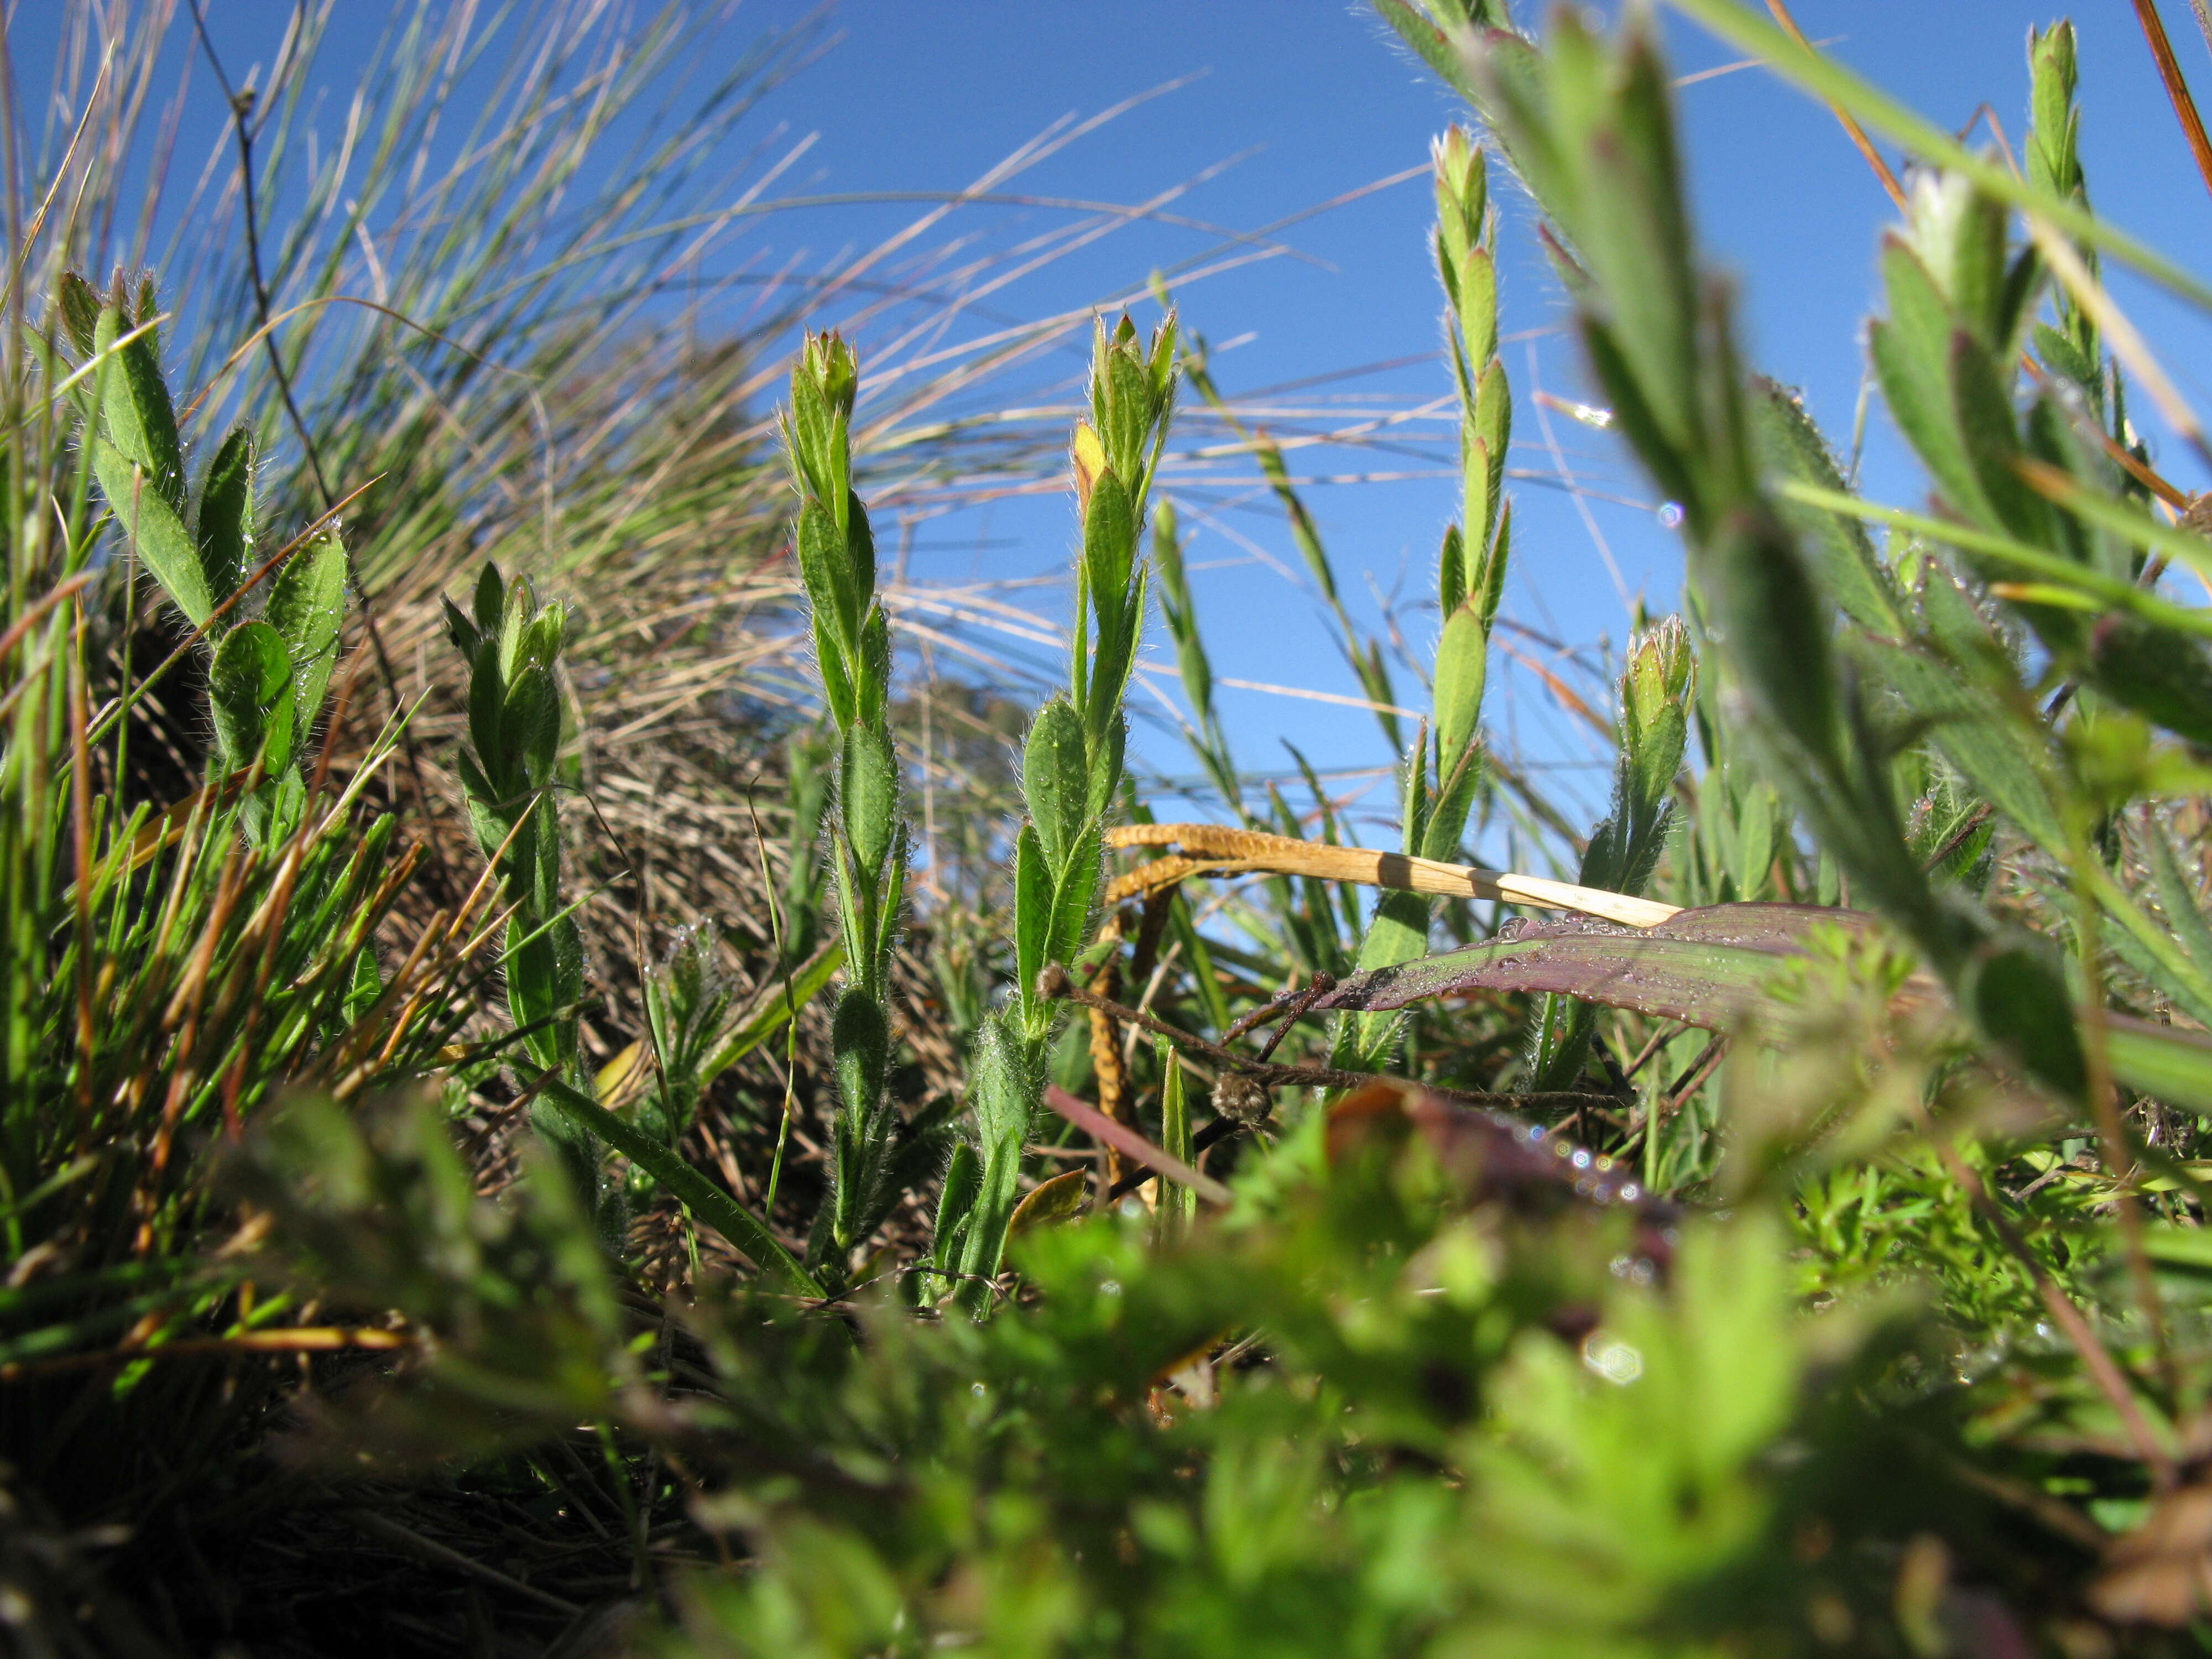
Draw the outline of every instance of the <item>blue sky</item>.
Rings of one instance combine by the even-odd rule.
[[[1334,0],[1117,0],[1090,6],[1022,0],[847,0],[831,11],[817,59],[767,97],[739,137],[761,159],[729,158],[740,185],[805,140],[808,148],[773,184],[774,194],[953,191],[1058,123],[1139,100],[1008,186],[1038,198],[1132,203],[1176,191],[1167,211],[1248,232],[1353,197],[1279,234],[1290,251],[1177,288],[1184,323],[1212,340],[1224,389],[1263,404],[1285,437],[1395,416],[1389,445],[1298,449],[1293,468],[1317,481],[1306,490],[1355,612],[1377,628],[1389,605],[1415,655],[1425,658],[1435,621],[1419,608],[1454,496],[1444,420],[1405,417],[1444,394],[1425,179],[1371,187],[1424,164],[1431,137],[1462,112],[1364,8]],[[1801,387],[1831,434],[1847,440],[1859,391],[1875,246],[1890,204],[1827,113],[1760,70],[1702,78],[1680,94],[1699,228],[1711,254],[1741,280],[1750,351],[1765,371]],[[1602,434],[1536,405],[1538,387],[1571,402],[1585,394],[1559,291],[1536,254],[1528,206],[1507,186],[1502,250],[1506,365],[1516,393],[1516,538],[1504,642],[1525,662],[1575,673],[1564,652],[1622,640],[1631,597],[1663,612],[1676,602],[1680,556],[1638,474]],[[1227,468],[1231,483],[1187,491],[1200,611],[1218,676],[1343,696],[1357,690],[1276,514],[1244,465]],[[2013,0],[1796,0],[1804,29],[1875,82],[1955,130],[1986,102],[2009,137],[2024,125],[2026,32],[2056,13]],[[2084,158],[2098,208],[2197,270],[2207,268],[2212,200],[2194,172],[2128,6],[2104,0],[2081,11]],[[949,338],[1139,291],[1149,270],[1223,253],[1218,235],[1148,222],[1102,238],[975,303]],[[1018,498],[915,526],[908,569],[921,580],[1018,581],[1063,570],[1074,521],[1064,496]],[[1320,768],[1355,771],[1389,759],[1364,710],[1227,686],[1218,700],[1247,766],[1282,768],[1290,740]],[[915,219],[912,203],[811,207],[750,222],[735,255],[757,270],[834,264]],[[1603,787],[1589,738],[1518,663],[1504,672],[1489,713],[1507,744],[1592,808]],[[966,253],[996,258],[1084,217],[1064,206],[971,207],[931,238],[970,237]],[[2117,279],[2192,396],[2208,389],[2204,325]],[[210,21],[234,72],[271,52],[288,0],[210,0]],[[335,92],[394,13],[370,0],[341,0],[322,69]],[[1877,496],[1911,503],[1923,488],[1877,414],[1869,429],[1865,481]],[[747,0],[732,7],[718,51],[817,15],[810,0]],[[1073,397],[1084,362],[1079,341],[1030,365],[1012,392],[1048,402]],[[1683,75],[1720,68],[1733,53],[1670,17],[1669,50]],[[2185,70],[2212,95],[2212,65],[2180,0],[2165,6]],[[1164,774],[1191,770],[1166,726],[1139,730],[1142,758]],[[20,61],[36,61],[41,6],[16,7],[10,27]],[[1017,596],[1056,622],[1065,599],[1042,584]]]
[[[820,137],[805,164],[827,188],[960,186],[1052,122],[1192,76],[1027,177],[1026,187],[1070,196],[1135,200],[1234,160],[1176,202],[1179,211],[1254,228],[1422,163],[1430,137],[1459,112],[1364,9],[1321,0],[1044,5],[978,0],[848,0],[836,14],[842,40],[763,112]],[[1832,434],[1848,440],[1859,390],[1875,242],[1892,210],[1828,113],[1762,71],[1702,80],[1680,94],[1699,228],[1711,252],[1741,281],[1750,349],[1766,372],[1801,387]],[[1329,383],[1324,392],[1404,410],[1442,392],[1425,183],[1418,179],[1373,194],[1284,233],[1316,264],[1279,258],[1183,292],[1183,319],[1217,342],[1243,341],[1217,361],[1231,392],[1280,386],[1372,363],[1400,368]],[[1624,590],[1663,611],[1678,594],[1680,556],[1635,473],[1601,436],[1554,413],[1550,421],[1567,465],[1598,500],[1523,481],[1508,613],[1538,635],[1576,646],[1625,634]],[[2057,13],[2004,0],[1799,0],[1800,23],[1860,71],[1948,127],[1961,128],[1985,101],[2015,143],[2024,124],[2026,33]],[[2098,207],[2201,270],[2212,215],[2128,8],[2104,0],[2081,15],[2084,158]],[[1218,674],[1345,693],[1356,690],[1310,596],[1220,532],[1200,532],[1200,610]],[[1420,598],[1453,497],[1449,478],[1428,476],[1308,491],[1348,592]],[[1515,465],[1556,475],[1531,390],[1577,398],[1583,383],[1555,286],[1534,254],[1529,212],[1508,190],[1504,322],[1518,409]],[[1322,767],[1374,765],[1384,756],[1364,713],[1231,689],[1219,700],[1249,764],[1279,766],[1286,736]],[[1062,558],[1072,521],[1063,507],[936,528],[914,568],[948,576],[1048,571]],[[1197,238],[1149,230],[1108,239],[1020,293],[1038,311],[1097,295],[1196,246]],[[1570,763],[1592,751],[1524,672],[1491,709],[1539,765]],[[2169,343],[2185,385],[2201,390],[2203,328],[2122,283],[2118,289]],[[1913,501],[1923,487],[1876,415],[1869,430],[1866,481],[1887,500]],[[1308,472],[1438,472],[1434,425],[1427,459],[1339,451],[1298,464]],[[1286,566],[1297,563],[1284,529],[1257,499],[1218,517]],[[1668,21],[1674,65],[1685,74],[1726,64],[1735,54],[1676,19]],[[2212,66],[2183,6],[2168,4],[2178,52],[2198,85],[2212,92]],[[890,218],[860,212],[803,227],[813,246],[869,236]],[[802,7],[774,0],[750,9],[762,20],[802,16]],[[1164,769],[1179,769],[1172,744],[1153,738],[1144,747]],[[1418,651],[1432,619],[1408,613],[1405,629]],[[1553,653],[1522,635],[1515,647],[1548,665]],[[1590,795],[1594,775],[1561,774]]]

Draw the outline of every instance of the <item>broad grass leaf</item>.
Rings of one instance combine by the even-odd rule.
[[[1052,927],[1047,959],[1073,964],[1089,940],[1091,915],[1102,876],[1103,849],[1099,829],[1094,824],[1077,840],[1058,875],[1054,891]]]
[[[1089,586],[1101,617],[1103,635],[1107,617],[1118,617],[1118,609],[1129,582],[1136,550],[1137,527],[1128,491],[1111,470],[1095,480],[1084,520],[1082,555]]]
[[[506,585],[497,565],[488,559],[480,571],[471,595],[472,611],[478,635],[488,639],[496,639],[501,627],[505,605]]]
[[[1972,958],[1959,982],[1961,997],[1980,1029],[2011,1050],[2038,1080],[2074,1101],[2083,1097],[2087,1086],[2087,1064],[2075,1022],[2073,1003],[2062,975],[2055,965],[2024,942],[1998,945]]]
[[[1037,977],[1049,957],[1054,915],[1054,874],[1034,826],[1025,824],[1018,835],[1015,865],[1015,941],[1018,981],[1017,991],[1024,1009],[1025,1023],[1032,1033],[1041,1036],[1050,1018],[1050,1009],[1038,1001]]]
[[[1007,1225],[1018,1198],[1022,1146],[1028,1133],[1031,1103],[1037,1094],[1018,1042],[999,1017],[987,1019],[978,1039],[970,1075],[969,1100],[976,1121],[981,1145],[978,1179],[958,1269],[966,1277],[956,1293],[964,1306],[979,1312],[988,1303],[986,1281],[996,1275],[1004,1254]]]
[[[955,1272],[961,1258],[981,1181],[981,1162],[973,1145],[963,1139],[955,1145],[945,1173],[937,1215],[933,1225],[930,1260],[941,1272]]]
[[[548,672],[533,663],[522,668],[507,690],[499,717],[500,737],[504,748],[501,763],[510,778],[526,778],[532,787],[542,788],[550,781],[560,732],[560,714],[557,694]]]
[[[500,617],[498,661],[501,677],[511,684],[521,672],[525,660],[524,643],[531,625],[538,611],[532,583],[526,576],[518,575],[510,581]]]
[[[157,339],[150,331],[117,346],[117,340],[130,330],[112,304],[101,311],[95,331],[95,350],[114,352],[111,372],[103,377],[101,410],[108,437],[128,461],[138,467],[180,522],[185,513],[187,496],[181,450],[173,410],[160,367]]]
[[[2098,623],[2088,635],[2091,674],[2098,690],[2193,744],[2212,746],[2212,655],[2203,643],[2140,618],[2108,615]]]
[[[1024,746],[1022,780],[1024,798],[1047,861],[1055,872],[1063,865],[1089,818],[1090,781],[1088,746],[1080,717],[1065,699],[1057,696],[1045,704],[1033,721]]]
[[[1786,1023],[1786,1012],[1765,997],[1779,959],[1802,951],[1809,932],[1826,926],[1863,933],[1876,925],[1865,913],[1795,904],[1730,903],[1685,910],[1655,927],[1638,931],[1578,917],[1530,923],[1507,936],[1355,974],[1314,1003],[1316,1009],[1396,1010],[1425,999],[1480,990],[1554,993],[1717,1030],[1750,1013],[1766,1022]]]
[[[94,470],[117,523],[133,538],[142,562],[193,627],[206,627],[216,607],[198,550],[174,507],[111,441],[96,435],[90,440]]]
[[[866,878],[872,882],[890,849],[900,821],[898,769],[888,731],[880,726],[856,723],[847,730],[842,759],[840,805],[844,827]]]
[[[890,1033],[883,1009],[874,995],[857,984],[848,985],[839,999],[833,1023],[832,1046],[840,1097],[846,1115],[859,1121],[872,1117],[880,1102],[890,1056]]]
[[[689,1206],[696,1218],[708,1223],[763,1271],[804,1296],[821,1297],[823,1288],[778,1243],[770,1231],[739,1202],[697,1169],[627,1121],[556,1078],[541,1079],[543,1113],[532,1113],[535,1122],[556,1121],[588,1146],[602,1140],[651,1176],[665,1189]]]
[[[2024,731],[2009,709],[1970,671],[1942,663],[1924,648],[1863,640],[1854,642],[1853,656],[1873,670],[1910,715],[1924,722],[1931,741],[1982,795],[2040,847],[2055,850],[2066,845],[2064,833],[2054,800],[2051,757],[2039,738]]]
[[[1009,1243],[1034,1229],[1063,1224],[1080,1215],[1087,1204],[1092,1173],[1079,1166],[1042,1182],[1020,1200],[1009,1219],[1006,1233]]]
[[[1448,769],[1454,766],[1477,735],[1486,671],[1487,635],[1478,611],[1464,604],[1448,616],[1436,653],[1433,696],[1440,764]]]
[[[2212,924],[2208,922],[2182,872],[2163,826],[2154,817],[2147,817],[2141,827],[2159,904],[2173,939],[2200,971],[2212,978]],[[2202,1022],[2212,1027],[2212,1008],[2198,1014]]]
[[[266,622],[247,622],[230,630],[215,653],[209,676],[210,712],[225,763],[232,770],[242,769],[261,756],[272,775],[289,763],[292,726],[286,696],[291,679],[291,663],[281,635]]]
[[[2212,1117],[2212,1040],[2203,1034],[2113,1015],[2106,1021],[2105,1036],[2114,1074],[2119,1080],[2161,1101]]]
[[[1878,383],[1893,417],[1954,508],[1987,523],[1993,518],[1958,431],[1950,384],[1950,339],[1955,325],[1949,305],[1909,244],[1893,234],[1885,239],[1881,262],[1890,315],[1869,325],[1869,346]]]
[[[748,1014],[722,1038],[697,1073],[701,1088],[781,1030],[818,995],[845,961],[843,942],[835,941],[823,946],[787,981],[777,980],[764,988],[756,1011]]]
[[[2048,370],[2063,376],[2087,392],[2095,392],[2100,380],[2096,368],[2066,336],[2045,324],[2037,323],[2031,332],[2038,357]]]
[[[256,457],[250,428],[241,424],[228,435],[209,463],[203,478],[195,526],[202,567],[210,595],[219,602],[231,597],[249,574],[255,533],[253,473]]]
[[[313,728],[336,660],[344,609],[347,559],[336,532],[328,532],[295,554],[276,576],[270,589],[265,618],[283,635],[292,665],[292,702],[295,730],[303,741]]]
[[[1843,613],[1859,626],[1892,637],[1904,631],[1903,608],[1890,573],[1880,559],[1863,525],[1853,517],[1786,503],[1780,509],[1786,521],[1818,552],[1817,573]],[[1799,399],[1788,389],[1763,378],[1754,378],[1751,390],[1753,440],[1761,469],[1771,477],[1796,480],[1842,494],[1848,487],[1830,447]]]
[[[1481,445],[1486,470],[1483,495],[1485,512],[1479,529],[1471,519],[1466,531],[1480,545],[1486,544],[1494,533],[1504,499],[1503,483],[1512,424],[1512,405],[1510,385],[1502,365],[1495,361],[1479,369],[1474,406],[1471,412],[1474,436]]]
[[[1950,377],[1953,391],[1953,413],[1962,448],[1975,475],[1979,497],[1994,516],[1989,525],[2040,548],[2052,544],[2049,505],[2027,484],[2019,470],[2022,452],[2017,419],[2003,379],[1988,346],[1965,329],[1954,330],[1949,343]]]
[[[101,301],[93,288],[75,270],[64,270],[58,283],[58,310],[66,336],[79,354],[88,357],[94,350]]]
[[[1440,548],[1438,562],[1438,592],[1440,610],[1447,617],[1457,611],[1466,597],[1467,580],[1464,538],[1458,524],[1447,526]],[[1481,471],[1486,477],[1487,460],[1486,455],[1480,460]],[[1468,471],[1471,478],[1474,472],[1474,461],[1471,457]],[[1470,449],[1480,447],[1479,440]]]

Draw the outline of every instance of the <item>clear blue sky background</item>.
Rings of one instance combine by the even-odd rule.
[[[1114,0],[1093,6],[1020,0],[844,0],[820,58],[766,99],[743,135],[776,153],[803,135],[819,135],[776,191],[954,191],[1053,125],[1187,78],[1024,174],[1016,188],[1043,195],[1134,202],[1186,183],[1175,212],[1255,229],[1424,163],[1430,137],[1460,112],[1364,8],[1339,0]],[[1752,354],[1767,372],[1802,387],[1830,433],[1847,441],[1863,373],[1860,325],[1874,299],[1873,257],[1890,204],[1827,113],[1759,70],[1705,78],[1680,94],[1699,228],[1711,252],[1741,278]],[[1444,393],[1425,179],[1368,193],[1282,234],[1303,257],[1267,259],[1179,290],[1184,320],[1220,346],[1216,371],[1232,395],[1293,386],[1268,398],[1288,431],[1418,406]],[[1555,414],[1551,423],[1583,499],[1564,491],[1530,392],[1584,395],[1558,289],[1535,253],[1527,204],[1505,187],[1504,325],[1519,413],[1513,465],[1525,471],[1507,613],[1531,632],[1509,637],[1534,660],[1625,635],[1624,591],[1662,612],[1676,602],[1680,557],[1636,472],[1604,436]],[[2015,0],[1797,0],[1804,29],[1878,83],[1954,130],[1986,102],[2014,141],[2024,125],[2026,32],[2057,13]],[[2197,270],[2211,265],[2212,200],[2196,175],[2128,5],[2097,0],[2081,7],[2084,160],[2097,206]],[[1203,623],[1219,675],[1348,694],[1358,688],[1296,566],[1287,532],[1260,492],[1212,489],[1191,499],[1204,515],[1192,553]],[[1317,483],[1307,492],[1355,611],[1376,623],[1376,594],[1396,595],[1409,643],[1425,659],[1435,622],[1422,611],[1438,536],[1455,505],[1444,423],[1408,423],[1408,446],[1299,452],[1301,474],[1397,473],[1394,483]],[[929,524],[915,538],[912,573],[941,580],[1038,576],[1064,568],[1073,517],[1065,499],[1030,499]],[[960,325],[974,332],[1139,289],[1146,274],[1211,246],[1200,233],[1148,223],[1113,234],[995,295]],[[1364,712],[1227,688],[1218,700],[1248,766],[1280,767],[1286,737],[1323,768],[1375,767],[1389,758]],[[910,221],[915,207],[842,205],[757,221],[742,246],[757,269],[822,263]],[[1522,670],[1490,709],[1508,740],[1592,808],[1603,790],[1591,745]],[[2140,313],[2192,397],[2208,390],[2205,329],[2121,278],[2115,290]],[[210,19],[234,69],[270,56],[289,5],[276,0],[211,0]],[[341,0],[325,69],[333,88],[392,13],[373,0]],[[1866,482],[1878,496],[1910,503],[1923,487],[1877,415],[1869,434]],[[1068,221],[1066,211],[1041,208],[973,210],[959,222],[999,251]],[[803,0],[748,0],[732,9],[729,46],[815,13]],[[1729,50],[1669,18],[1674,66],[1686,75],[1729,63]],[[2185,69],[2212,96],[2212,64],[2180,0],[2165,5]],[[1083,356],[1074,344],[1032,372],[1038,396],[1073,395]],[[19,63],[37,60],[40,3],[15,6],[10,30]],[[1142,734],[1142,755],[1162,772],[1191,769],[1168,732]],[[1065,600],[1041,587],[1028,600],[1057,620]],[[2176,458],[2182,483],[2210,484]]]
[[[1416,164],[1457,106],[1364,8],[1329,0],[1120,0],[1098,7],[983,0],[849,0],[836,14],[844,37],[823,61],[769,101],[774,115],[822,136],[807,162],[835,188],[957,186],[1068,111],[1088,112],[1183,74],[1201,77],[1128,113],[1031,176],[1034,188],[1133,200],[1242,155],[1175,204],[1191,215],[1255,228]],[[1874,299],[1873,253],[1891,207],[1828,113],[1759,70],[1704,80],[1680,94],[1700,231],[1715,256],[1741,279],[1751,350],[1767,372],[1801,387],[1832,434],[1848,440],[1863,372],[1860,325]],[[1424,245],[1431,205],[1418,179],[1301,224],[1285,235],[1326,266],[1271,260],[1187,291],[1184,318],[1216,341],[1249,337],[1218,362],[1232,391],[1434,354],[1438,301]],[[1954,130],[1986,101],[2013,142],[2025,126],[2027,32],[2060,13],[2016,0],[1798,0],[1800,24],[1875,82]],[[2200,270],[2212,251],[2212,212],[2127,5],[2097,0],[2081,8],[2084,157],[2096,205]],[[1219,673],[1347,692],[1358,688],[1332,647],[1316,603],[1218,535],[1202,535],[1193,556],[1236,561],[1200,576],[1204,621]],[[1626,620],[1615,580],[1574,502],[1559,490],[1523,482],[1509,611],[1533,629],[1571,645],[1623,637]],[[1347,587],[1422,595],[1454,486],[1434,477],[1309,492]],[[1279,765],[1285,734],[1325,766],[1376,763],[1380,740],[1364,714],[1230,690],[1220,699],[1250,763]],[[1627,590],[1667,610],[1680,589],[1680,550],[1649,508],[1586,502]],[[1584,384],[1573,344],[1554,332],[1506,351],[1519,405],[1516,465],[1555,472],[1528,395],[1534,382],[1572,398]],[[1534,254],[1527,206],[1506,191],[1504,328],[1510,332],[1554,328],[1562,315],[1559,291]],[[1190,246],[1188,237],[1111,238],[1032,289],[1038,306],[1078,302]],[[1012,545],[1003,514],[987,548],[933,553],[942,574],[1048,569],[1064,555],[1066,511],[1023,520]],[[1541,764],[1590,752],[1523,676],[1491,709]],[[1643,482],[1601,436],[1554,415],[1553,428],[1577,477],[1606,495],[1645,499]],[[2205,390],[2202,322],[2177,316],[2122,279],[2118,291],[2157,328],[2191,395]],[[1405,408],[1443,390],[1444,370],[1432,359],[1330,386]],[[1877,416],[1869,437],[1867,483],[1887,500],[1913,501],[1924,488]],[[1734,52],[1670,18],[1674,67],[1686,74],[1730,62]],[[2168,22],[2187,73],[2212,94],[2212,65],[2183,5],[2168,0]],[[1255,499],[1235,526],[1292,565],[1288,536]],[[1340,453],[1301,471],[1425,470],[1420,460]],[[854,215],[851,226],[810,225],[810,236],[865,235],[878,222]],[[799,6],[771,0],[755,16],[799,16]],[[1154,740],[1152,757],[1172,769],[1172,746]]]

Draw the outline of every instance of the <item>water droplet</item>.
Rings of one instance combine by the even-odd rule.
[[[1121,1292],[1121,1287],[1117,1281],[1108,1279],[1102,1282],[1099,1287],[1100,1295],[1107,1297],[1118,1297]]]
[[[1658,510],[1657,517],[1662,527],[1671,530],[1680,527],[1684,519],[1684,512],[1680,504],[1672,501],[1668,501],[1662,504]]]
[[[1577,1149],[1572,1153],[1571,1160],[1574,1168],[1577,1170],[1589,1170],[1592,1162],[1592,1156],[1586,1149]]]
[[[986,1385],[980,1382],[976,1382],[971,1385],[971,1392],[976,1397],[981,1398],[987,1393]]]
[[[1583,1359],[1587,1367],[1608,1382],[1625,1387],[1640,1378],[1643,1364],[1640,1351],[1601,1333],[1592,1333],[1583,1346]]]

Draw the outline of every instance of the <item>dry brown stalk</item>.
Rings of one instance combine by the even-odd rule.
[[[1124,1124],[1133,1123],[1128,1097],[1127,1073],[1121,1058],[1121,1029],[1112,1014],[1095,1004],[1088,1007],[1089,1045],[1097,1084],[1099,1109],[1110,1119]],[[1101,1192],[1110,1191],[1127,1173],[1127,1158],[1117,1145],[1105,1142]],[[1103,1000],[1119,996],[1118,957],[1109,955],[1091,981],[1091,989]]]
[[[1875,146],[1862,125],[1846,111],[1831,102],[1829,107],[1875,174],[1894,204],[1901,210],[1906,207],[1905,193],[1895,173]],[[1781,0],[1766,0],[1771,14],[1797,44],[1809,52],[1814,48]]]
[[[2212,189],[2212,145],[2153,0],[2134,0],[2137,19],[2200,173],[2209,189]]]
[[[1121,826],[1106,831],[1107,843],[1113,848],[1180,848],[1187,858],[1161,862],[1184,865],[1192,859],[1214,860],[1206,873],[1258,872],[1352,882],[1395,890],[1577,912],[1630,927],[1654,927],[1677,914],[1680,907],[1531,875],[1492,872],[1395,853],[1315,842],[1222,824],[1171,823]],[[1179,868],[1168,879],[1199,873],[1194,868]]]

